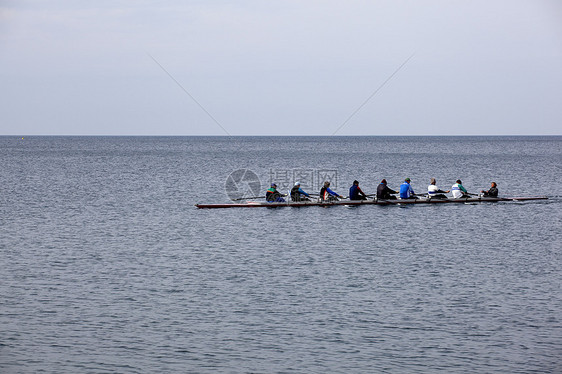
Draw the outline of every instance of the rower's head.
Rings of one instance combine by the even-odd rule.
[[[324,183],[324,187],[329,187],[330,186],[330,182],[329,181],[325,181]]]
[[[497,186],[496,182],[491,182],[491,187],[496,188]]]
[[[353,185],[357,185],[358,187],[359,183],[357,180],[354,180],[353,183]]]
[[[435,178],[431,178],[430,183],[431,185],[435,185],[436,183],[436,179]]]
[[[278,186],[274,183],[272,183],[271,186],[272,188],[276,188]]]
[[[381,182],[381,184],[387,184],[386,178],[385,180],[384,178]]]
[[[411,180],[409,179],[411,178],[407,178],[406,177],[405,182],[409,184]]]
[[[458,180],[456,180],[457,185],[458,184],[462,184],[462,182],[459,178]]]
[[[295,185],[296,186],[300,186],[300,182],[296,182]]]

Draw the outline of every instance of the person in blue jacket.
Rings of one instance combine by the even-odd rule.
[[[340,195],[333,191],[329,188],[330,184],[330,182],[326,181],[320,191],[320,198],[324,201],[337,201],[339,197],[340,199],[344,197]]]
[[[400,187],[400,198],[403,199],[416,199],[414,191],[410,184],[411,181],[410,178],[406,178],[404,182]]]
[[[367,197],[363,192],[359,186],[359,181],[355,180],[350,188],[349,193],[349,199],[352,200],[365,200],[368,198]]]
[[[290,196],[292,201],[310,201],[308,198],[311,196],[303,190],[300,186],[300,182],[296,182],[290,192]],[[304,198],[301,195],[307,196]]]

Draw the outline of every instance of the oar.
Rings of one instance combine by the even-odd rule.
[[[265,196],[257,196],[255,197],[245,197],[241,198],[231,199],[232,201],[249,200],[254,199],[265,198]]]

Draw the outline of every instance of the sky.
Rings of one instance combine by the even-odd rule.
[[[317,0],[164,1],[0,0],[0,135],[436,135],[562,135],[562,0],[435,0],[415,1]]]

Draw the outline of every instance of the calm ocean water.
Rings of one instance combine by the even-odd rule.
[[[120,372],[125,373],[562,373],[562,137],[25,137],[0,137],[0,373]],[[355,178],[365,192],[373,192],[383,177],[395,188],[408,176],[416,193],[425,191],[431,176],[436,178],[440,187],[448,190],[457,178],[473,193],[496,181],[503,196],[548,195],[550,200],[520,203],[457,204],[418,206],[196,210],[195,202],[229,202],[224,186],[228,175],[238,169],[247,169],[258,175],[263,193],[272,179],[279,183],[293,183],[295,178],[311,185],[307,190],[317,192],[316,184],[329,175],[336,190],[344,195]]]

